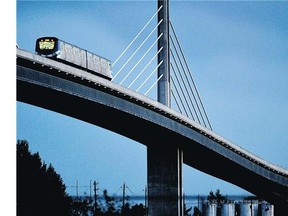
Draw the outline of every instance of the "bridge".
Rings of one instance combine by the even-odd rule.
[[[17,100],[23,102],[54,111],[110,130],[139,142],[147,146],[148,164],[148,193],[149,215],[170,216],[183,215],[182,162],[201,171],[236,185],[275,205],[275,212],[280,213],[286,211],[288,204],[288,170],[271,164],[220,136],[200,123],[176,111],[170,107],[170,90],[169,17],[167,1],[159,1],[158,30],[159,39],[158,50],[162,50],[158,55],[159,68],[158,73],[159,80],[158,87],[158,101],[153,100],[128,88],[94,75],[84,70],[33,54],[17,48]]]
[[[156,145],[160,153],[170,148],[181,149],[182,159],[184,163],[201,171],[236,185],[270,202],[275,205],[275,211],[286,208],[288,204],[288,171],[278,166],[273,165],[245,150],[187,117],[166,106],[147,97],[112,82],[79,69],[21,50],[17,48],[17,100],[64,114],[107,129],[123,135],[139,142],[147,146]],[[161,154],[157,157],[173,157]],[[205,159],[209,157],[209,164]]]

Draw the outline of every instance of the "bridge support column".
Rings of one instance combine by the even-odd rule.
[[[182,150],[176,147],[169,146],[169,143],[161,143],[161,138],[159,138],[160,143],[148,146],[148,187],[148,216],[183,216],[182,185],[182,167],[183,157]],[[158,14],[158,22],[162,21],[158,28],[158,36],[162,35],[158,42],[158,50],[163,49],[158,55],[158,64],[162,62],[161,66],[158,69],[158,78],[162,77],[158,83],[157,101],[169,107],[171,106],[170,97],[170,64],[169,31],[169,0],[158,0],[158,8],[162,7]]]
[[[183,216],[182,184],[182,168],[183,156],[182,151],[178,148],[172,147],[168,147],[167,143],[160,145],[157,142],[157,147],[148,146],[148,216]]]

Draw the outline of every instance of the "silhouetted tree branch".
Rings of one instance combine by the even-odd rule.
[[[29,146],[27,141],[23,140],[18,140],[17,143],[17,216],[32,216],[36,215],[49,216],[53,215],[58,216],[66,216],[71,215],[71,203],[72,201],[65,192],[66,188],[59,174],[58,175],[51,164],[47,167],[46,163],[42,163],[38,152],[33,154],[29,151]]]

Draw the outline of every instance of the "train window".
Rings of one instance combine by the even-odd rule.
[[[39,49],[42,50],[53,50],[55,46],[55,41],[52,39],[43,39],[45,40],[40,40],[39,43]]]

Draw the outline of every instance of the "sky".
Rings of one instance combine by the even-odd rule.
[[[251,2],[247,1],[170,1],[170,18],[176,31],[214,131],[215,132],[252,153],[274,164],[287,168],[288,164],[287,126],[288,116],[288,70],[288,2],[260,1]],[[51,163],[62,178],[67,188],[67,192],[72,195],[76,194],[76,181],[78,181],[80,195],[89,194],[90,180],[99,182],[100,190],[107,189],[110,194],[121,195],[121,187],[124,181],[130,189],[129,195],[144,195],[144,189],[147,182],[147,159],[145,146],[122,136],[90,124],[53,112],[16,101],[16,139],[28,140],[31,152],[39,152],[42,159],[47,164]],[[44,36],[54,36],[100,55],[114,62],[117,58],[157,10],[157,1],[17,1],[16,20],[16,41],[20,48],[34,53],[36,38]],[[211,191],[218,189],[225,195],[249,194],[248,192],[234,185],[215,178],[183,164],[183,185],[185,194],[195,195],[199,194],[206,195]],[[112,68],[114,76],[126,61],[122,59]],[[114,82],[119,83],[121,79],[130,69],[125,69]],[[134,45],[126,54],[127,59],[138,46]],[[148,28],[147,33],[156,26],[156,20]],[[155,99],[155,89],[147,96]]]

